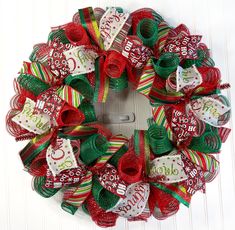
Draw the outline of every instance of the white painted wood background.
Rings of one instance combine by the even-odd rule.
[[[0,80],[1,93],[0,102],[1,107],[0,112],[1,117],[0,128],[1,132],[0,139],[0,230],[90,230],[100,229],[85,216],[78,213],[76,216],[69,215],[60,209],[58,196],[54,199],[44,199],[31,190],[31,177],[22,170],[22,165],[17,153],[23,147],[23,143],[15,143],[14,139],[6,133],[4,120],[9,106],[9,100],[14,94],[12,84],[13,79],[21,66],[23,60],[28,60],[33,44],[45,41],[51,26],[63,24],[70,21],[77,9],[89,6],[97,7],[114,6],[120,6],[131,11],[143,7],[150,7],[157,11],[169,22],[174,26],[182,22],[188,26],[193,34],[203,34],[203,40],[212,50],[214,59],[222,74],[224,82],[230,82],[233,87],[227,94],[234,109],[235,106],[235,83],[235,25],[235,5],[233,0],[160,0],[156,1],[140,0],[121,0],[117,1],[111,0],[32,0],[0,0]],[[223,147],[223,151],[219,157],[221,162],[221,171],[217,179],[207,186],[207,195],[197,193],[192,200],[191,207],[188,209],[181,205],[180,211],[174,216],[164,221],[158,221],[152,218],[146,223],[140,222],[128,223],[120,217],[116,227],[111,229],[148,230],[152,229],[161,230],[227,230],[234,229],[235,207],[235,176],[234,133],[232,133],[227,142]],[[130,135],[134,128],[146,128],[146,120],[150,114],[147,102],[144,98],[133,93],[129,93],[121,95],[111,95],[104,109],[114,113],[129,111],[136,112],[137,118],[136,123],[125,125],[111,125],[112,131]],[[229,126],[235,128],[233,124],[234,120],[230,121]],[[128,94],[128,100],[125,99]]]

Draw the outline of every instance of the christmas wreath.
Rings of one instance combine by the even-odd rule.
[[[29,140],[28,144],[19,153],[26,171],[33,176],[33,189],[47,199],[60,191],[64,194],[61,203],[62,209],[73,214],[80,208],[91,217],[94,222],[102,227],[114,226],[118,217],[125,217],[130,221],[147,220],[151,215],[160,220],[175,214],[181,204],[189,206],[191,198],[196,191],[205,192],[205,184],[215,178],[219,170],[219,163],[214,154],[219,154],[222,144],[227,139],[230,129],[223,126],[227,123],[230,117],[230,106],[226,97],[221,94],[222,90],[228,88],[230,84],[222,84],[220,70],[215,67],[208,48],[201,41],[202,36],[190,34],[189,30],[183,23],[173,29],[155,10],[145,8],[129,13],[120,8],[111,7],[106,9],[88,7],[77,11],[70,23],[52,28],[46,43],[36,44],[29,58],[31,62],[24,62],[23,66],[14,82],[16,94],[12,100],[11,107],[6,120],[8,132],[18,141]],[[109,90],[121,91],[129,87],[147,97],[152,107],[152,117],[147,120],[148,130],[136,130],[130,139],[122,135],[115,135],[97,120],[93,103],[105,103]]]

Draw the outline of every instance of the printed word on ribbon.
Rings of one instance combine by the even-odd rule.
[[[46,155],[47,165],[48,163],[49,168],[54,176],[59,174],[61,171],[69,169],[78,167],[77,162],[75,158],[71,144],[69,139],[57,138],[55,142],[48,147]]]
[[[38,134],[42,134],[49,130],[51,126],[50,118],[48,115],[44,114],[34,114],[35,105],[36,103],[32,100],[28,98],[27,97],[22,111],[14,117],[11,120],[18,124],[23,128],[31,132]]]
[[[100,183],[104,188],[117,195],[120,197],[125,198],[125,194],[127,189],[127,187],[126,183],[122,180],[119,177],[117,169],[113,166],[109,164],[106,164],[105,168],[100,172],[98,179]]]
[[[184,182],[184,186],[186,187],[187,192],[191,194],[192,195],[197,191],[202,189],[204,192],[205,188],[205,185],[204,174],[202,170],[198,165],[194,164],[183,154],[181,154],[183,163],[184,163],[184,170],[187,175],[188,179]]]
[[[185,114],[178,110],[174,109],[172,113],[171,127],[173,132],[177,138],[177,142],[181,142],[188,139],[193,136],[196,136],[197,132],[198,134],[197,125],[197,121],[194,115],[191,111],[188,111],[188,114]]]
[[[102,17],[100,21],[99,28],[101,35],[102,38],[104,42],[104,46],[105,50],[111,49],[110,48],[115,38],[121,30],[129,17],[129,13],[120,13],[114,8],[112,7],[108,9]]]
[[[56,89],[52,88],[49,89],[38,96],[36,104],[34,111],[37,114],[43,113],[48,115],[55,120],[57,119],[62,108],[65,102],[58,96]]]
[[[123,43],[123,46],[122,55],[127,58],[132,66],[136,68],[143,68],[152,54],[152,50],[147,47],[143,46],[140,42],[129,37],[126,37],[126,38]]]
[[[181,60],[186,59],[196,59],[198,58],[197,53],[197,48],[202,36],[196,35],[187,35],[189,36],[184,36],[179,38],[173,39],[168,42],[164,49],[164,52],[170,52],[177,53],[179,56]]]
[[[76,168],[65,170],[58,174],[55,177],[49,169],[47,170],[45,187],[50,188],[59,188],[80,182],[82,177],[84,176],[86,171],[85,170],[83,166],[78,165],[78,167]]]
[[[79,46],[64,52],[64,54],[68,63],[69,69],[71,74],[83,74],[93,72],[95,69],[95,60],[98,56],[98,54],[92,49],[86,48],[86,46]]]
[[[109,211],[111,211],[123,217],[128,218],[134,217],[140,215],[144,210],[149,196],[150,188],[148,183],[138,182],[128,186],[126,193],[126,198],[120,200],[116,206]]]
[[[195,116],[199,117],[198,118],[211,125],[217,127],[221,125],[221,122],[223,123],[222,125],[224,125],[223,121],[221,119],[224,114],[230,110],[230,108],[218,100],[211,97],[210,97],[204,96],[206,97],[199,98],[191,101],[189,105],[190,110],[191,109]]]
[[[173,183],[185,180],[187,179],[187,177],[184,171],[183,167],[184,165],[180,155],[174,155],[172,156],[165,156],[154,159],[150,164],[150,173],[149,177],[151,178],[155,178],[159,179],[159,181],[166,183]]]
[[[188,89],[192,89],[201,84],[202,82],[202,77],[198,70],[197,69],[195,65],[192,65],[194,66],[184,69],[180,66],[178,66],[176,73],[176,79],[177,87],[176,91],[178,92],[182,89],[186,90]]]
[[[72,48],[73,47],[70,43],[66,44],[64,44],[58,39],[54,39],[50,44],[50,52],[48,60],[48,66],[49,66],[51,71],[55,76],[56,80],[60,80],[66,77],[70,73],[69,71],[69,67],[64,54],[62,53],[66,50],[68,50]]]

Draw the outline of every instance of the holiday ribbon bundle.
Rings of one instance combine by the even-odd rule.
[[[175,214],[179,209],[180,204],[189,206],[191,198],[196,191],[205,192],[205,184],[215,178],[219,170],[219,163],[214,154],[219,154],[222,144],[228,137],[230,129],[223,126],[230,120],[230,105],[226,97],[221,94],[221,90],[229,88],[229,84],[222,84],[219,69],[215,67],[208,48],[201,41],[202,35],[191,35],[187,27],[182,24],[173,29],[155,10],[145,8],[129,13],[120,8],[111,7],[106,9],[88,7],[80,10],[74,15],[72,22],[52,28],[47,42],[35,45],[29,58],[31,62],[24,62],[23,66],[14,82],[16,94],[12,100],[11,107],[6,120],[8,130],[18,141],[29,140],[28,144],[19,153],[26,171],[33,176],[33,189],[46,199],[59,192],[63,192],[62,209],[73,214],[80,208],[89,215],[96,224],[102,227],[114,226],[118,217],[126,217],[129,221],[146,220],[151,216],[161,220]],[[94,106],[96,102],[105,103],[110,89],[120,92],[129,86],[148,98],[152,108],[152,117],[148,119],[148,130],[136,130],[130,139],[120,134],[115,136],[101,123],[97,121]]]

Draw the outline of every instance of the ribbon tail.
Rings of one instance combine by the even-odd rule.
[[[69,187],[69,188],[65,190],[63,200],[63,202],[67,202],[66,203],[75,207],[80,207],[87,198],[91,192],[92,184],[92,174],[89,170],[83,178],[81,183],[76,187]]]

